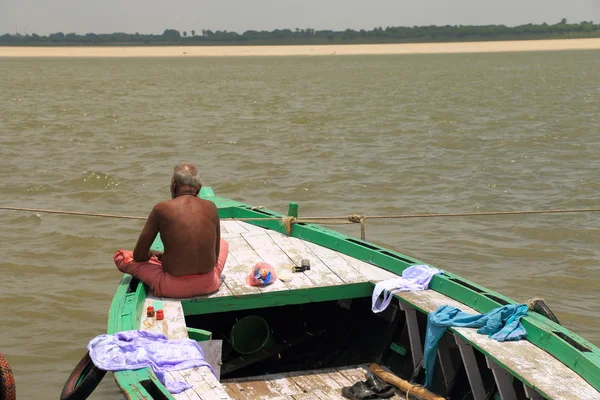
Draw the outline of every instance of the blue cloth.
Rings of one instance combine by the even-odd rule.
[[[404,291],[426,290],[434,275],[442,273],[443,271],[424,265],[414,265],[404,270],[401,277],[384,280],[377,283],[372,295],[372,312],[377,313],[384,311],[390,303],[393,297],[393,293]]]
[[[165,384],[165,372],[170,371],[206,366],[214,373],[212,367],[205,361],[203,353],[197,342],[191,339],[169,340],[162,334],[145,331],[129,330],[110,335],[99,335],[90,341],[87,348],[94,365],[100,369],[108,371],[133,370],[147,367],[151,367],[158,379],[167,389],[171,393],[179,393],[193,386],[183,382],[170,382]]]
[[[448,327],[463,327],[480,328],[476,331],[500,342],[524,339],[526,332],[520,321],[521,317],[527,315],[528,308],[526,304],[519,305],[506,305],[492,310],[484,314],[475,315],[466,313],[455,307],[445,305],[441,306],[434,312],[429,314],[427,323],[424,354],[424,365],[426,372],[426,378],[425,387],[429,387],[432,382],[438,343]]]

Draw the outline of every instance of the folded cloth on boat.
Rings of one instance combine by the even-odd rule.
[[[177,394],[193,386],[183,382],[165,382],[165,372],[206,366],[214,373],[212,367],[205,361],[203,353],[197,342],[191,339],[169,340],[162,334],[145,331],[131,330],[110,334],[99,335],[90,341],[87,348],[94,365],[100,369],[108,371],[130,370],[151,367],[158,379],[167,389],[170,393]]]
[[[390,303],[393,297],[393,293],[404,291],[426,290],[434,275],[442,273],[444,271],[424,265],[414,265],[404,270],[401,277],[381,281],[376,284],[372,297],[372,312],[377,313],[384,311]],[[383,299],[379,298],[383,293]]]
[[[519,340],[525,338],[526,332],[520,320],[523,316],[527,315],[528,306],[524,304],[511,304],[496,308],[484,314],[472,314],[466,313],[455,307],[447,305],[441,305],[435,312],[428,314],[424,353],[424,365],[426,372],[426,380],[425,387],[429,387],[432,382],[437,347],[440,339],[448,327],[463,327],[480,328],[476,331],[500,342]]]

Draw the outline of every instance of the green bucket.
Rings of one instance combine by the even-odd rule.
[[[237,352],[244,355],[249,355],[261,350],[265,350],[273,344],[274,340],[268,323],[262,318],[258,316],[251,315],[243,318],[236,322],[231,330],[230,339],[233,349]]]

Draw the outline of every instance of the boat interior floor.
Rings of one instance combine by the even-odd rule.
[[[225,380],[221,382],[231,399],[240,400],[270,399],[285,400],[330,400],[345,399],[342,395],[342,388],[352,386],[357,382],[366,380],[367,365],[359,365],[307,371],[301,371]],[[398,400],[404,398],[396,393],[391,399]]]

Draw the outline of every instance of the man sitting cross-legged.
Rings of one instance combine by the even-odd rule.
[[[198,197],[201,186],[198,170],[191,164],[179,164],[174,170],[171,182],[171,191],[172,199],[158,203],[152,210],[138,239],[134,251],[118,250],[113,257],[119,271],[132,275],[147,284],[156,296],[184,298],[210,293],[219,289],[221,282],[220,278],[228,255],[228,244],[220,238],[220,222],[215,204]],[[149,250],[158,232],[164,245],[164,253]]]

